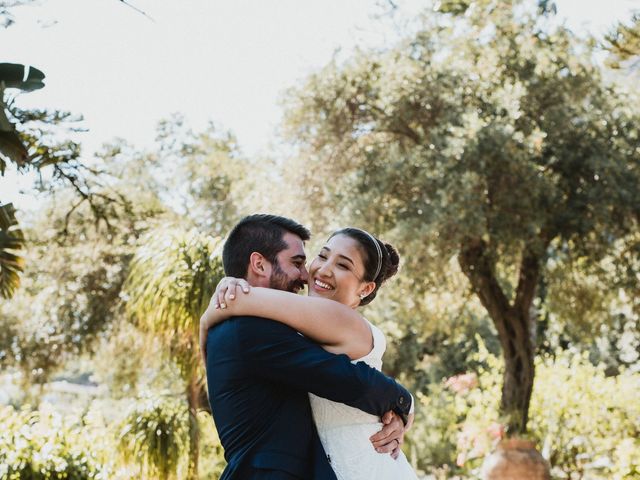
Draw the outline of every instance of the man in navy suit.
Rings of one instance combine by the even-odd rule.
[[[378,416],[393,411],[405,422],[413,400],[409,392],[390,378],[363,363],[352,364],[347,356],[331,354],[286,325],[257,317],[234,317],[210,329],[207,339],[207,378],[211,408],[228,465],[221,478],[244,480],[250,479],[271,480],[315,479],[322,480],[336,478],[321,444],[313,421],[307,392],[349,405]],[[305,265],[304,241],[309,239],[309,230],[292,220],[274,215],[253,215],[243,219],[229,234],[223,250],[223,263],[227,275],[246,279],[250,285],[296,292],[304,287],[308,276]]]

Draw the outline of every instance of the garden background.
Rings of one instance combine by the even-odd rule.
[[[219,256],[225,233],[241,216],[256,212],[283,214],[307,224],[314,234],[306,249],[311,257],[331,231],[346,224],[366,228],[400,249],[402,271],[362,313],[386,332],[389,342],[384,369],[413,391],[419,408],[403,451],[425,479],[478,478],[483,460],[503,437],[530,437],[551,466],[553,479],[640,479],[640,144],[639,133],[640,5],[635,1],[601,2],[486,0],[310,2],[300,9],[297,2],[201,2],[10,0],[0,5],[0,478],[216,478],[225,464],[209,410],[197,343],[197,323],[222,272]],[[599,19],[599,28],[574,22],[580,13]]]

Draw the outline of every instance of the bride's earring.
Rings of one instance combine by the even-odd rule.
[[[359,296],[359,297],[361,300],[365,298],[367,295],[365,293],[361,293]]]

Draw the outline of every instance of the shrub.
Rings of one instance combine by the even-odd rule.
[[[164,479],[177,478],[179,474],[186,466],[189,443],[189,425],[190,419],[186,404],[181,398],[155,396],[135,402],[122,422],[120,428],[118,448],[123,461],[138,470],[143,477]]]
[[[539,442],[543,453],[550,461],[556,476],[563,478],[598,478],[616,480],[640,478],[640,403],[637,398],[640,393],[640,374],[623,370],[618,376],[606,377],[604,365],[593,366],[588,360],[587,354],[565,352],[553,358],[548,357],[538,362],[533,396],[530,411],[530,432]]]
[[[640,391],[640,373],[624,370],[617,376],[607,378],[603,366],[593,366],[588,359],[588,355],[562,350],[554,355],[547,355],[536,360],[536,375],[529,417],[529,436],[536,442],[544,457],[549,460],[554,478],[605,480],[627,480],[640,478],[640,403],[637,396]],[[452,472],[476,476],[486,454],[490,453],[504,432],[498,411],[502,381],[502,360],[487,351],[479,341],[478,361],[477,388],[471,376],[454,377],[439,385],[432,385],[427,396],[419,395],[420,403],[416,423],[410,434],[407,452],[417,466],[425,472],[446,464]]]
[[[461,419],[455,404],[454,397],[442,386],[435,386],[428,395],[417,394],[415,398],[418,403],[414,425],[407,435],[404,451],[412,465],[422,471],[426,472],[437,466],[455,465],[457,436]]]
[[[0,478],[10,480],[34,480],[57,479],[78,480],[107,478],[107,473],[97,460],[96,454],[84,439],[78,422],[51,412],[31,411],[27,409],[17,410],[11,407],[0,407],[0,423],[3,427],[0,431]]]

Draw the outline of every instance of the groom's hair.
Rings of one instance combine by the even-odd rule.
[[[310,238],[310,233],[308,229],[294,220],[284,217],[266,214],[254,214],[244,218],[231,230],[223,247],[222,257],[225,275],[240,278],[246,278],[250,257],[253,252],[259,253],[273,265],[277,265],[277,254],[288,247],[282,237],[288,232],[298,235],[304,242]]]

